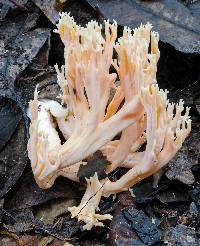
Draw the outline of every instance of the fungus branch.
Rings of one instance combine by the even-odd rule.
[[[191,129],[191,121],[189,118],[189,108],[186,108],[185,114],[181,115],[184,109],[182,99],[177,105],[169,103],[167,99],[167,91],[159,90],[157,86],[153,85],[142,89],[141,97],[141,101],[144,107],[147,120],[146,127],[146,150],[142,152],[129,153],[124,161],[121,165],[120,165],[131,169],[116,182],[106,181],[104,188],[104,193],[112,194],[121,191],[126,190],[141,180],[155,173],[167,164],[175,155],[181,147],[183,142],[188,135]]]
[[[138,148],[134,149],[135,145],[132,145],[132,152],[129,153],[124,161],[118,166],[129,168],[129,170],[118,180],[112,183],[108,178],[99,182],[96,175],[90,180],[94,179],[96,184],[98,182],[99,190],[92,190],[97,193],[92,192],[90,186],[88,186],[85,194],[80,205],[76,207],[71,210],[73,218],[76,214],[79,220],[83,220],[86,224],[85,228],[90,229],[93,218],[97,218],[96,216],[94,206],[97,208],[100,201],[99,197],[100,195],[107,196],[126,190],[143,179],[155,173],[167,164],[175,155],[181,147],[183,142],[188,135],[191,129],[191,121],[189,118],[189,108],[186,108],[185,114],[182,115],[183,109],[183,101],[176,105],[174,104],[170,104],[167,99],[167,91],[160,90],[157,86],[153,85],[142,89],[141,94],[141,101],[143,105],[147,120],[145,133],[146,135],[146,150],[142,152],[134,152]],[[119,141],[110,142],[103,150],[104,154],[113,153],[119,145]],[[139,141],[136,145],[137,146],[145,141],[142,135]],[[95,221],[92,226],[98,225]],[[95,197],[98,193],[98,199]],[[174,110],[177,112],[174,114]],[[111,167],[111,170],[115,169]],[[91,200],[96,202],[90,202]]]
[[[93,178],[92,176],[90,179],[86,179],[87,183],[87,188],[79,206],[77,207],[71,207],[67,209],[72,213],[72,218],[74,217],[78,217],[78,220],[84,221],[87,224],[83,226],[83,230],[84,229],[90,230],[93,226],[104,226],[102,222],[99,222],[99,220],[107,220],[107,219],[111,220],[112,216],[108,214],[103,215],[97,214],[96,215],[95,211],[98,207],[103,191],[102,181],[101,183],[98,179],[96,172]]]
[[[56,32],[59,33],[64,46],[64,53],[65,63],[60,69],[56,66],[58,83],[62,91],[62,101],[67,107],[53,101],[38,101],[37,96],[37,88],[34,95],[34,99],[30,103],[31,116],[30,135],[28,146],[28,152],[36,182],[43,188],[47,188],[53,185],[55,179],[61,175],[78,182],[77,174],[81,164],[88,165],[84,160],[95,152],[100,149],[107,158],[111,164],[106,170],[107,174],[119,167],[127,167],[127,172],[118,180],[113,182],[108,179],[98,181],[97,173],[87,181],[87,188],[80,205],[69,209],[72,215],[85,222],[84,228],[89,230],[94,226],[103,226],[102,220],[111,219],[111,215],[103,215],[95,214],[102,196],[108,196],[127,189],[141,180],[155,173],[163,167],[174,157],[191,130],[191,122],[189,118],[189,108],[184,109],[182,100],[176,105],[167,101],[167,92],[159,89],[156,82],[157,63],[160,55],[158,47],[158,34],[151,31],[152,27],[150,24],[142,25],[138,28],[133,30],[125,27],[121,38],[116,41],[117,35],[117,22],[110,23],[105,21],[104,33],[102,35],[102,26],[93,20],[84,27],[79,26],[69,14],[61,13]],[[65,138],[65,142],[61,143],[57,129],[58,127]],[[140,151],[140,146],[146,143],[146,151]],[[112,140],[118,133],[122,133],[120,139]],[[117,59],[113,60],[113,50],[117,52]],[[117,75],[121,83],[116,87]],[[114,94],[111,98],[112,88],[116,89]],[[114,68],[116,73],[109,72]]]
[[[68,110],[64,108],[58,103],[54,101],[37,101],[37,96],[38,98],[37,87],[34,94],[34,100],[30,102],[30,116],[31,122],[29,131],[30,137],[28,144],[28,153],[31,163],[32,168],[36,181],[41,188],[48,188],[52,186],[56,178],[61,175],[66,177],[74,181],[78,181],[77,175],[80,165],[85,163],[81,161],[74,164],[73,167],[68,167],[61,169],[50,160],[49,153],[55,149],[61,147],[61,141],[58,134],[56,130],[56,124],[53,120],[53,116],[58,118],[56,119],[65,118],[68,113]]]
[[[65,66],[61,68],[61,72],[56,65],[59,83],[63,91],[63,99],[69,107],[70,112],[73,117],[74,127],[68,140],[59,149],[52,152],[52,157],[57,164],[61,167],[69,166],[93,153],[108,142],[118,133],[133,123],[141,117],[142,113],[142,109],[141,104],[137,95],[124,104],[122,108],[118,111],[109,112],[109,117],[106,117],[106,109],[110,95],[110,91],[116,79],[116,73],[109,73],[112,60],[114,43],[117,35],[117,26],[115,22],[112,24],[105,20],[105,39],[102,35],[102,26],[93,21],[89,22],[85,28],[77,26],[73,18],[63,13],[59,22],[57,31],[60,35],[65,47]],[[123,85],[123,90],[127,90],[130,85],[127,83]]]
[[[118,56],[119,62],[115,61],[114,66],[117,72],[120,79],[121,85],[120,87],[124,90],[125,102],[129,102],[134,97],[140,94],[142,87],[146,87],[152,84],[158,83],[156,81],[157,63],[160,55],[158,47],[158,42],[159,38],[157,32],[151,32],[152,27],[149,23],[146,25],[142,25],[138,28],[133,31],[129,28],[125,27],[123,32],[123,36],[119,39],[115,46]],[[140,141],[141,134],[144,132],[144,125],[143,119],[139,119],[135,124],[133,124],[122,131],[122,135],[119,143],[115,151],[109,159],[112,163],[112,168],[110,167],[109,171],[111,171],[118,167],[124,160],[130,151],[132,145],[137,143],[141,144]],[[137,149],[140,145],[133,147]]]

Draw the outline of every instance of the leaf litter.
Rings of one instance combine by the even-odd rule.
[[[111,0],[107,1],[99,0],[86,0],[92,7],[97,9],[105,18],[112,20],[116,20],[122,26],[126,25],[133,28],[140,25],[140,23],[145,23],[150,22],[153,26],[158,32],[160,36],[161,41],[166,42],[174,46],[178,50],[187,53],[191,53],[195,52],[200,53],[200,19],[193,15],[191,11],[184,5],[179,1],[173,1],[169,0],[161,1],[151,1],[129,0],[119,1],[121,0]]]
[[[91,0],[80,2],[75,0],[62,3],[60,8],[52,1],[45,1],[51,3],[42,6],[41,1],[35,0],[36,6],[29,1],[24,4],[25,8],[21,8],[11,5],[1,18],[4,25],[0,30],[4,38],[0,43],[0,53],[2,62],[0,66],[0,92],[4,99],[0,116],[4,130],[0,143],[2,147],[0,155],[9,159],[9,164],[5,160],[0,171],[2,175],[2,195],[6,201],[0,211],[1,219],[4,230],[13,231],[13,235],[17,235],[16,240],[25,242],[31,239],[36,246],[43,239],[50,243],[59,242],[62,246],[70,237],[75,245],[105,245],[109,242],[113,245],[153,245],[157,241],[161,246],[163,242],[180,243],[184,245],[198,245],[197,233],[195,229],[200,207],[198,201],[199,188],[196,184],[198,177],[194,170],[198,170],[199,160],[199,118],[195,102],[197,102],[200,75],[196,67],[200,65],[199,52],[199,37],[198,0],[194,3],[177,1],[163,1],[159,2],[151,1],[99,1]],[[99,22],[104,18],[115,19],[122,25],[134,26],[149,21],[160,34],[161,41],[161,57],[158,74],[158,80],[164,80],[163,85],[168,82],[171,97],[177,101],[182,91],[192,109],[194,129],[183,151],[174,161],[168,169],[166,175],[162,176],[157,188],[153,188],[151,179],[146,180],[133,189],[133,195],[118,195],[115,201],[103,200],[99,207],[102,211],[110,207],[114,214],[114,220],[103,229],[94,228],[92,232],[81,232],[81,224],[70,217],[63,207],[71,199],[79,199],[81,191],[79,186],[65,183],[65,179],[55,183],[55,187],[49,190],[39,190],[30,174],[30,166],[25,167],[27,162],[26,151],[26,128],[28,121],[25,117],[27,103],[31,99],[36,84],[39,84],[43,97],[55,98],[54,90],[58,90],[55,72],[48,64],[62,63],[61,48],[56,54],[51,51],[60,43],[51,43],[52,39],[49,28],[52,28],[52,24],[37,24],[41,23],[47,23],[45,14],[53,24],[57,20],[60,9],[73,12],[78,21],[83,23],[95,17]],[[149,229],[141,233],[141,228],[131,223],[130,216],[135,217],[134,224],[138,221],[145,221],[148,228],[152,228],[156,232],[152,238]],[[169,225],[165,227],[163,213],[168,211],[174,212],[173,223],[170,214],[165,220]],[[80,176],[82,180],[95,170],[80,170]],[[16,148],[17,164],[13,164],[13,156],[8,156]],[[105,161],[100,165],[99,172],[104,171]],[[183,188],[178,191],[173,189],[178,183]],[[10,119],[12,127],[6,125],[6,119]],[[123,209],[129,213],[129,221],[125,215]],[[161,226],[155,225],[154,221],[161,221]],[[98,158],[93,158],[91,162],[98,163]],[[46,224],[40,219],[45,216],[45,221],[51,224]],[[174,67],[173,60],[179,65]],[[190,224],[195,228],[190,230]],[[174,191],[175,197],[170,196]],[[6,32],[9,28],[13,32]],[[180,176],[180,167],[183,171]],[[21,142],[17,141],[19,135]],[[179,234],[180,240],[175,236]],[[160,237],[160,232],[165,236]],[[13,17],[10,13],[16,13]],[[40,211],[40,217],[36,216]],[[41,14],[40,8],[45,15]],[[29,5],[29,12],[26,11]],[[136,218],[135,214],[141,217]],[[163,234],[166,231],[171,233]],[[185,216],[188,220],[186,224]],[[185,235],[189,235],[188,239]]]

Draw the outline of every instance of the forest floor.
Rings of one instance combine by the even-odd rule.
[[[62,2],[58,0],[4,0],[0,5],[0,131],[0,245],[5,246],[23,245],[31,246],[96,245],[124,245],[143,246],[147,245],[192,246],[200,246],[200,114],[200,1],[182,1],[98,0],[69,0]],[[154,30],[159,32],[160,36],[159,46],[161,55],[158,65],[157,79],[160,87],[169,90],[169,99],[176,102],[182,98],[187,106],[191,107],[192,130],[181,150],[169,164],[156,188],[153,187],[152,177],[144,180],[133,187],[129,191],[118,194],[115,200],[111,197],[102,199],[99,207],[101,213],[109,213],[113,214],[113,221],[105,223],[105,227],[99,228],[94,228],[90,231],[82,231],[83,224],[70,216],[66,208],[79,203],[85,188],[64,178],[58,178],[52,188],[42,191],[35,182],[27,155],[27,147],[29,119],[26,114],[29,100],[33,98],[34,87],[39,83],[40,97],[47,98],[55,98],[59,90],[54,65],[60,65],[64,64],[63,51],[63,46],[57,34],[53,32],[60,11],[70,12],[78,24],[84,25],[92,19],[102,23],[104,19],[117,20],[120,33],[124,25],[136,27],[141,23],[152,22]]]

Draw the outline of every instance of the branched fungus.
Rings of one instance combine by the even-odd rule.
[[[112,182],[107,178],[99,180],[97,174],[87,180],[87,189],[79,206],[68,208],[72,215],[85,222],[84,229],[90,230],[94,226],[103,226],[101,220],[112,219],[110,215],[95,214],[102,196],[108,196],[128,189],[141,180],[155,173],[161,169],[174,157],[191,130],[191,121],[189,115],[189,108],[184,109],[182,100],[177,104],[169,103],[167,96],[167,91],[160,90],[156,82],[157,63],[160,55],[158,47],[158,34],[152,31],[152,27],[149,23],[133,30],[125,26],[122,37],[117,40],[117,22],[110,23],[105,21],[104,30],[96,21],[91,21],[84,27],[79,26],[69,14],[61,13],[56,32],[60,35],[64,48],[65,63],[60,69],[56,66],[58,83],[62,92],[62,101],[66,106],[66,108],[57,102],[45,100],[38,100],[38,93],[36,88],[34,98],[30,103],[30,137],[28,145],[28,153],[36,181],[41,188],[48,188],[52,186],[56,178],[61,175],[78,182],[77,174],[81,164],[87,165],[87,158],[100,149],[110,163],[106,170],[107,174],[119,167],[124,167],[128,170],[119,180]],[[58,132],[58,127],[63,135],[65,142],[61,142]],[[146,144],[145,151],[140,151],[140,146]],[[121,132],[121,137],[116,140],[112,139]],[[116,51],[117,59],[113,59],[113,51]]]

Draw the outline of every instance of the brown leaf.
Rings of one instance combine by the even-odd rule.
[[[42,236],[38,235],[24,235],[19,238],[22,240],[22,241],[24,245],[33,246],[38,246],[39,241],[41,240]]]
[[[101,151],[96,151],[91,157],[87,159],[87,165],[81,165],[80,167],[77,175],[81,183],[86,183],[86,178],[88,178],[92,177],[96,173],[98,174],[98,178],[101,179],[105,178],[107,176],[105,172],[106,167],[109,163],[109,160],[108,162],[105,156],[104,157]]]
[[[8,232],[9,231],[0,231],[1,238],[2,237],[4,237],[0,239],[0,242],[2,246],[16,246],[16,245],[20,246],[24,246],[23,242],[16,234]]]
[[[153,24],[155,30],[159,33],[161,41],[166,42],[174,46],[178,50],[187,53],[191,53],[196,52],[200,53],[200,19],[194,17],[189,9],[180,2],[176,0],[174,1],[169,0],[159,1],[151,1],[129,0],[110,0],[106,1],[102,0],[86,0],[90,5],[97,10],[106,18],[111,20],[115,19],[119,25],[125,26],[129,26],[133,28],[138,27],[141,23],[145,24],[145,23],[149,22]]]
[[[125,245],[129,246],[133,245],[138,246],[145,246],[139,238],[134,230],[132,230],[131,226],[126,219],[123,214],[123,209],[126,208],[131,208],[135,207],[135,203],[133,198],[130,193],[131,192],[123,192],[118,195],[119,203],[119,204],[113,216],[113,218],[110,225],[109,237],[109,241],[110,245],[116,246],[119,245]]]
[[[73,183],[64,178],[60,178],[56,180],[54,185],[52,188],[44,190],[39,188],[35,181],[33,176],[32,173],[28,173],[22,177],[21,178],[19,186],[17,190],[10,200],[5,204],[5,207],[10,210],[16,210],[23,209],[42,204],[50,200],[57,198],[71,198],[71,199],[80,197],[80,194],[78,190],[73,184]]]
[[[46,224],[53,224],[54,221],[56,217],[68,211],[68,207],[76,206],[77,204],[77,203],[76,199],[66,198],[64,199],[55,199],[46,203],[39,207],[38,211],[37,209],[36,217],[41,220]]]

